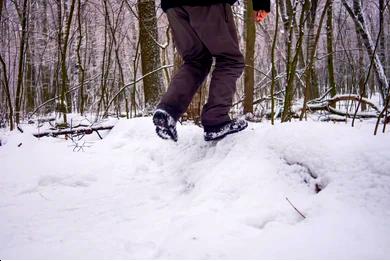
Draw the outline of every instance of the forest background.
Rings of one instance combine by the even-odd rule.
[[[150,114],[182,61],[175,48],[169,25],[158,1],[146,0],[46,0],[0,0],[0,84],[0,119],[1,127],[15,128],[20,122],[55,114],[62,119],[57,128],[68,127],[67,113],[77,113],[83,115],[90,113],[97,121],[103,117],[110,116],[131,118]],[[239,79],[232,114],[245,115],[248,120],[260,121],[264,118],[285,122],[294,118],[305,119],[308,113],[319,112],[321,120],[344,121],[348,118],[377,118],[379,123],[388,123],[390,58],[386,55],[390,48],[390,26],[389,1],[381,0],[280,0],[272,1],[272,11],[263,24],[254,23],[251,0],[241,1],[232,7],[246,66],[243,76]],[[207,98],[208,78],[198,92],[183,119],[198,123],[201,109]]]

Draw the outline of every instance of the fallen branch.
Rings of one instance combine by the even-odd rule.
[[[286,196],[286,199],[293,208],[305,219],[307,217],[303,215],[290,201]]]
[[[349,95],[337,95],[333,97],[326,99],[321,99],[310,101],[309,100],[308,104],[313,105],[323,105],[323,106],[342,101],[354,101],[359,102],[360,100],[368,105],[369,105],[379,114],[381,110],[372,102],[368,99],[360,96],[361,95],[356,95],[353,94]],[[324,96],[321,98],[325,98]]]
[[[321,119],[322,122],[347,122],[347,118],[345,117],[341,117],[337,115],[329,115],[328,117],[324,118]]]
[[[375,112],[362,112],[356,113],[356,118],[366,118],[364,119],[373,118],[377,118],[381,110],[372,102],[366,98],[363,98],[358,95],[337,95],[326,100],[324,96],[319,99],[314,100],[307,102],[307,109],[310,111],[317,111],[322,110],[327,111],[336,115],[350,118],[354,118],[354,113],[350,113],[346,111],[337,110],[337,109],[330,105],[341,101],[354,101],[358,102],[361,101],[365,103],[375,110]]]
[[[49,117],[47,118],[43,118],[37,119],[37,121],[39,124],[48,122],[55,121],[56,119],[56,117]],[[30,119],[29,121],[28,119],[28,124],[34,124],[35,122],[35,120]]]
[[[115,126],[96,126],[95,127],[91,127],[71,128],[63,129],[59,130],[47,131],[39,133],[34,133],[33,135],[38,138],[47,136],[52,137],[56,137],[60,135],[75,135],[90,134],[94,132],[98,134],[100,138],[102,138],[98,132],[98,131],[103,130],[110,130]]]
[[[311,111],[317,111],[322,110],[327,111],[336,115],[342,116],[345,117],[351,118],[355,115],[353,113],[349,113],[345,111],[341,111],[334,108],[329,105],[325,104],[327,105],[312,105],[308,106],[308,110]],[[356,114],[356,117],[359,118],[369,119],[370,118],[377,118],[379,114],[375,113],[365,112],[361,112]]]

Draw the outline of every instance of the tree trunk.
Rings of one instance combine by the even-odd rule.
[[[307,24],[308,29],[307,42],[307,57],[310,57],[313,52],[315,52],[316,47],[315,40],[316,36],[315,29],[315,21],[317,13],[318,0],[312,0],[310,10],[308,15]],[[308,101],[319,97],[319,90],[317,76],[315,68],[315,59],[309,66],[306,71],[306,94]]]
[[[22,95],[23,82],[24,66],[25,50],[27,30],[27,22],[28,10],[27,12],[28,6],[28,0],[24,0],[23,2],[23,6],[21,12],[17,11],[20,13],[20,20],[22,33],[21,34],[19,48],[18,70],[17,81],[15,101],[15,120],[16,124],[19,124],[20,122],[21,103]],[[18,9],[16,5],[15,4],[16,9]]]
[[[32,52],[32,47],[31,49],[30,44],[28,44],[26,50],[26,71],[25,80],[26,100],[26,111],[29,112],[33,111],[35,106],[36,86],[34,78],[35,78],[34,67],[34,65],[32,59],[33,56],[31,52]]]
[[[271,51],[272,74],[271,93],[271,116],[270,114],[271,120],[271,124],[274,125],[274,114],[275,105],[274,94],[276,82],[276,76],[277,74],[275,62],[275,53],[277,42],[279,26],[279,7],[278,9],[279,3],[280,2],[276,1],[276,6],[275,11],[276,9],[275,28],[274,37],[273,39]]]
[[[119,20],[120,15],[122,12],[124,4],[124,1],[122,1],[120,6],[119,11],[116,12],[117,16],[117,18],[112,20],[114,20],[114,25],[111,24],[110,19],[108,19],[110,32],[111,32],[111,35],[114,46],[115,57],[119,72],[119,77],[118,90],[121,90],[125,84],[124,73],[123,68],[120,57],[120,44],[117,40],[116,31],[117,33],[118,26],[120,21]],[[120,112],[120,103],[121,99],[123,99],[124,95],[122,94],[123,95],[118,95],[116,107],[118,112]]]
[[[367,94],[365,83],[366,79],[366,75],[364,61],[364,53],[362,40],[359,34],[357,34],[357,45],[359,50],[358,53],[358,63],[357,76],[359,92],[362,97],[366,97],[366,92]],[[367,109],[366,103],[362,102],[361,105],[361,110],[364,111]]]
[[[85,101],[84,95],[85,96],[84,86],[85,74],[85,70],[83,64],[83,62],[81,56],[81,48],[83,36],[82,29],[82,13],[81,0],[77,0],[77,10],[78,32],[78,40],[76,52],[77,52],[78,78],[80,87],[79,92],[79,97],[78,108],[81,115],[85,114],[84,113]]]
[[[311,74],[310,72],[313,67],[314,62],[315,64],[317,50],[317,46],[320,38],[323,22],[327,13],[327,7],[328,9],[330,2],[331,4],[331,0],[327,0],[324,7],[319,23],[318,30],[317,28],[317,32],[314,37],[313,35],[313,40],[311,49],[311,53],[309,53],[307,58],[308,60],[307,66],[305,72]],[[306,84],[304,102],[304,106],[303,104],[304,109],[301,114],[300,116],[300,120],[302,120],[306,112],[306,105],[311,95],[310,95],[312,88],[311,89],[311,84],[308,80],[313,78],[306,77]]]
[[[310,7],[310,0],[305,0],[302,7],[302,11],[300,17],[298,30],[299,32],[298,38],[295,48],[296,52],[292,60],[288,60],[287,69],[287,82],[285,96],[283,112],[281,121],[284,122],[291,120],[291,110],[292,102],[294,94],[294,87],[295,73],[297,65],[299,55],[299,51],[302,46],[304,35],[304,28],[305,18]],[[288,57],[291,57],[292,49],[292,40],[294,31],[292,26],[290,26],[288,48],[288,53],[289,53]]]
[[[51,71],[48,62],[43,59],[41,63],[40,72],[41,70],[41,82],[42,86],[40,98],[43,103],[51,98],[51,94],[52,90],[51,85]],[[47,14],[47,1],[42,1],[42,7],[43,11],[42,15],[39,16],[42,17],[41,24],[42,22],[42,34],[44,35],[48,35],[49,29],[48,19]],[[46,41],[42,36],[38,42],[39,49],[45,49],[48,43],[47,40]],[[47,111],[44,112],[48,112],[48,109]]]
[[[245,52],[245,63],[246,65],[244,73],[244,96],[245,94],[244,103],[244,114],[249,113],[253,113],[254,86],[254,60],[255,48],[256,32],[255,23],[253,17],[253,11],[252,0],[246,0],[245,23],[245,41],[246,45]]]
[[[329,7],[327,11],[327,24],[326,28],[327,36],[327,63],[328,67],[327,69],[328,73],[329,85],[331,97],[335,96],[337,94],[335,76],[334,70],[334,66],[333,35],[333,4],[334,0],[331,0],[330,3]],[[335,103],[330,106],[335,107]]]
[[[68,18],[66,25],[65,32],[65,36],[62,49],[61,52],[61,79],[62,83],[61,88],[61,106],[63,110],[64,118],[64,124],[68,124],[67,123],[66,113],[68,113],[72,111],[70,95],[68,94],[69,86],[69,81],[67,73],[67,67],[66,63],[67,57],[67,51],[69,42],[70,32],[75,5],[75,0],[72,0]],[[66,105],[65,103],[66,100]]]
[[[0,60],[3,70],[2,68],[3,75],[4,81],[3,79],[3,84],[6,96],[9,113],[9,118],[10,128],[11,132],[14,128],[13,113],[13,107],[11,98],[10,94],[9,83],[7,72],[7,68],[2,56],[0,55]],[[0,14],[1,16],[1,12]]]
[[[138,12],[140,36],[141,55],[142,65],[142,73],[144,75],[161,67],[160,54],[159,47],[157,43],[158,41],[157,22],[155,6],[155,0],[138,0]],[[162,72],[158,71],[143,79],[144,99],[146,112],[150,112],[153,111],[158,102],[163,90]]]
[[[384,25],[385,27],[384,19],[384,15],[386,10],[385,4],[385,0],[379,0],[379,25],[382,29],[379,36],[379,58],[381,61],[384,67],[384,74],[387,75],[386,72],[388,68],[386,66],[387,62],[386,61],[386,52],[385,48],[386,42],[384,30],[385,31]],[[381,86],[381,88],[382,90],[384,86]]]

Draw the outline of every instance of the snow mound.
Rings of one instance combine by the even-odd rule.
[[[390,170],[389,135],[372,136],[371,125],[352,128],[346,125],[312,122],[300,122],[271,126],[267,124],[252,124],[243,132],[229,136],[218,142],[204,142],[202,128],[191,125],[178,125],[179,139],[177,143],[161,140],[156,136],[150,117],[130,120],[120,120],[107,136],[84,153],[74,153],[67,143],[49,138],[39,139],[9,135],[6,145],[0,147],[0,187],[2,194],[0,201],[0,258],[79,258],[83,259],[128,258],[292,258],[300,259],[313,258],[354,258],[390,258]],[[20,138],[27,146],[16,147]],[[286,198],[298,209],[293,207]]]

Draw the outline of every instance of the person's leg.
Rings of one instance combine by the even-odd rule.
[[[240,51],[235,24],[230,5],[228,4],[217,4],[209,6],[198,6],[194,7],[184,6],[189,15],[191,25],[202,42],[213,56],[216,58],[215,69],[214,69],[210,85],[208,101],[203,108],[202,115],[202,122],[203,126],[217,126],[230,121],[229,110],[231,109],[233,97],[236,90],[236,82],[242,73],[244,66],[244,59]]]
[[[184,63],[180,68],[171,81],[168,89],[157,107],[158,109],[162,109],[169,113],[173,117],[175,121],[185,112],[196,92],[208,74],[210,70],[212,62],[212,57],[210,53],[199,38],[190,23],[189,15],[183,7],[176,7],[168,9],[167,14],[170,26],[171,26],[175,45],[180,55],[182,56]]]

